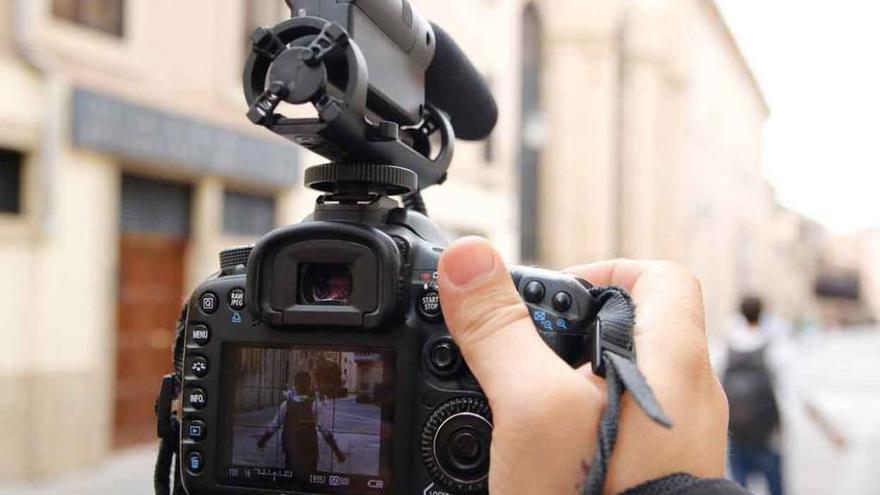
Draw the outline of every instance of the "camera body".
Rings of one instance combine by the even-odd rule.
[[[489,404],[444,324],[437,282],[437,265],[447,239],[427,217],[420,190],[444,182],[456,139],[485,139],[496,123],[497,107],[482,77],[449,35],[414,12],[407,0],[288,0],[292,18],[253,31],[251,52],[244,66],[243,85],[249,120],[334,162],[305,170],[305,185],[328,194],[319,197],[314,213],[303,222],[269,232],[254,245],[222,251],[220,270],[199,286],[188,301],[175,351],[175,373],[165,377],[157,405],[159,437],[163,439],[157,464],[157,486],[167,481],[172,449],[177,451],[180,481],[189,494],[416,494],[439,495],[486,493],[493,418]],[[510,274],[543,340],[570,365],[597,364],[604,345],[595,313],[602,304],[588,282],[564,274],[533,268],[513,267]],[[284,104],[313,106],[317,117],[296,118],[283,115]],[[402,205],[389,196],[403,195]],[[173,396],[180,402],[172,414]]]
[[[437,288],[437,264],[447,240],[425,216],[384,196],[367,203],[319,202],[313,215],[304,222],[270,232],[255,245],[221,252],[221,269],[193,291],[186,313],[181,391],[180,472],[184,486],[191,495],[212,493],[454,494],[486,493],[492,421],[491,411],[477,381],[469,371],[444,323]],[[569,275],[535,268],[513,267],[511,278],[527,305],[537,331],[553,350],[574,367],[591,360],[597,302],[589,295],[590,284]]]

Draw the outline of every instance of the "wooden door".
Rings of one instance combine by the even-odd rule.
[[[173,343],[175,323],[180,312],[184,286],[184,258],[186,243],[185,239],[146,234],[122,234],[120,241],[120,266],[116,374],[115,420],[115,446],[123,447],[155,439],[155,424],[153,405],[162,376],[171,371],[171,348]]]
[[[122,180],[119,252],[115,401],[114,406],[114,446],[122,447],[155,440],[156,430],[153,403],[158,393],[162,376],[172,371],[171,353],[175,326],[184,296],[185,255],[189,228],[190,191],[187,185],[165,181],[124,175]]]

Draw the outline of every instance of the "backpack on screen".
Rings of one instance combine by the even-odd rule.
[[[727,395],[730,411],[729,425],[732,442],[737,445],[754,446],[766,446],[770,437],[779,424],[779,411],[773,388],[773,382],[769,369],[765,363],[765,346],[754,351],[744,352],[729,350],[728,365],[723,377],[722,385]]]

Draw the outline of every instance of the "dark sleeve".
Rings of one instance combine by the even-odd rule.
[[[749,495],[749,492],[733,481],[722,479],[712,479],[698,478],[685,473],[677,473],[665,477],[656,479],[626,490],[618,495]]]

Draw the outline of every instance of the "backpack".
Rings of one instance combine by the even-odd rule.
[[[754,351],[744,352],[729,350],[728,365],[723,377],[722,384],[727,395],[730,411],[729,425],[732,444],[756,447],[767,447],[769,438],[779,424],[779,413],[770,372],[766,364],[764,346]]]

